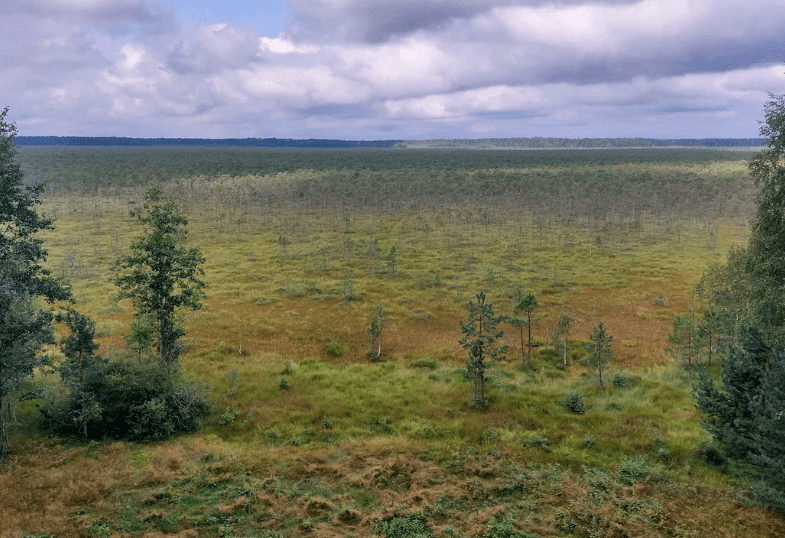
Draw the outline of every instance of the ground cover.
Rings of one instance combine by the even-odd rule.
[[[785,534],[785,519],[744,503],[745,479],[724,476],[700,454],[708,441],[691,401],[689,381],[665,350],[674,315],[701,306],[690,290],[705,268],[745,241],[754,192],[739,161],[711,152],[635,164],[617,155],[561,158],[567,165],[515,162],[496,169],[455,165],[454,170],[394,168],[388,157],[379,164],[334,169],[324,165],[260,175],[183,176],[163,184],[189,217],[189,241],[206,255],[207,307],[186,320],[186,348],[181,358],[184,372],[213,386],[214,413],[204,432],[160,444],[104,443],[76,446],[35,435],[35,401],[22,406],[12,459],[2,473],[3,535],[106,536],[112,535],[251,536],[541,536],[775,536]],[[102,354],[121,357],[132,308],[112,302],[111,261],[124,254],[137,231],[129,212],[142,198],[146,181],[86,185],[70,179],[51,185],[43,211],[57,218],[57,230],[46,235],[51,268],[72,281],[78,309],[97,320]],[[517,284],[539,297],[533,331],[537,342],[533,370],[522,369],[520,339],[507,325],[508,360],[491,366],[487,412],[469,409],[470,385],[463,375],[465,355],[458,342],[468,300],[483,289],[498,312],[511,313],[510,292]],[[608,391],[598,390],[592,371],[579,363],[594,320],[601,319],[616,338]],[[552,332],[562,311],[571,314],[571,365],[563,369],[552,347]],[[378,304],[386,317],[380,361],[369,361],[365,334]],[[564,401],[574,393],[587,405],[584,414],[575,414]],[[425,151],[419,159],[448,159]]]

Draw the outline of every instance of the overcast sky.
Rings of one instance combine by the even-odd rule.
[[[0,107],[7,105],[21,135],[60,135],[162,137],[261,137],[376,139],[516,137],[650,137],[655,138],[756,137],[768,92],[785,93],[785,11],[782,0],[610,0],[605,2],[517,0],[166,0],[0,0]]]

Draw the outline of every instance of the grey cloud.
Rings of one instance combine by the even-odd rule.
[[[166,59],[166,67],[179,75],[216,73],[223,71],[243,68],[254,62],[262,60],[259,49],[258,39],[249,31],[228,28],[214,29],[206,26],[195,39],[187,42],[181,39],[173,46]]]
[[[316,116],[329,116],[341,119],[351,119],[371,117],[372,113],[371,108],[365,105],[350,105],[329,104],[303,109],[302,113],[307,116],[315,115]]]
[[[429,30],[444,28],[456,20],[470,18],[498,7],[554,5],[553,1],[545,0],[356,0],[348,2],[339,2],[337,6],[329,0],[287,0],[286,4],[293,15],[287,30],[293,37],[311,41],[331,41],[336,39],[369,43],[385,42],[394,37],[407,35],[422,29]],[[639,0],[605,0],[593,4],[630,4]],[[586,0],[565,0],[554,4],[558,5],[570,5],[583,4]]]

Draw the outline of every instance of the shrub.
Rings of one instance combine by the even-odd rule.
[[[196,431],[201,427],[210,410],[206,387],[184,380],[177,370],[172,371],[157,364],[119,361],[107,363],[96,367],[87,374],[83,390],[93,398],[99,411],[87,423],[87,437],[91,439],[111,438],[138,441],[162,440],[178,433]],[[50,433],[63,436],[83,438],[82,426],[73,418],[79,414],[80,398],[73,391],[63,396],[50,400],[41,409],[44,418],[43,427]]]
[[[431,538],[431,533],[425,525],[426,516],[421,512],[416,512],[408,516],[396,516],[389,520],[385,521],[379,521],[374,528],[374,534],[385,536],[387,538]]]
[[[562,402],[567,408],[571,413],[581,415],[585,414],[587,407],[585,402],[579,393],[573,391],[562,400]]]
[[[612,380],[613,387],[617,389],[623,389],[628,387],[630,382],[630,378],[626,373],[622,372],[616,372],[613,377]]]
[[[278,385],[279,390],[287,390],[291,387],[288,381],[285,377],[281,377],[279,380]]]
[[[644,456],[640,455],[631,458],[625,458],[619,471],[619,479],[621,483],[627,486],[632,486],[635,482],[645,478],[651,473],[652,469]]]
[[[233,425],[239,412],[239,407],[230,407],[232,408],[227,408],[225,412],[223,413],[219,422],[220,425]]]
[[[340,357],[346,353],[349,348],[348,344],[342,343],[334,337],[332,337],[329,343],[325,347],[325,351],[329,354],[335,357]]]
[[[708,442],[699,447],[697,452],[700,457],[707,463],[714,466],[722,466],[725,462],[725,456],[721,448],[715,442]]]
[[[548,452],[552,451],[550,446],[548,438],[542,436],[539,432],[535,432],[527,439],[526,444],[531,447],[540,448]]]

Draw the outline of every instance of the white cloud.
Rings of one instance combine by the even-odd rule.
[[[293,27],[274,38],[222,24],[182,27],[170,7],[152,0],[31,0],[0,5],[0,93],[11,106],[23,134],[115,134],[165,136],[271,136],[373,137],[425,135],[445,123],[459,136],[484,132],[519,136],[530,129],[575,129],[613,137],[611,131],[649,125],[651,136],[678,131],[683,121],[692,130],[703,128],[707,136],[753,136],[767,91],[783,91],[785,13],[774,0],[745,5],[727,0],[650,0],[597,3],[500,0],[289,0]]]

